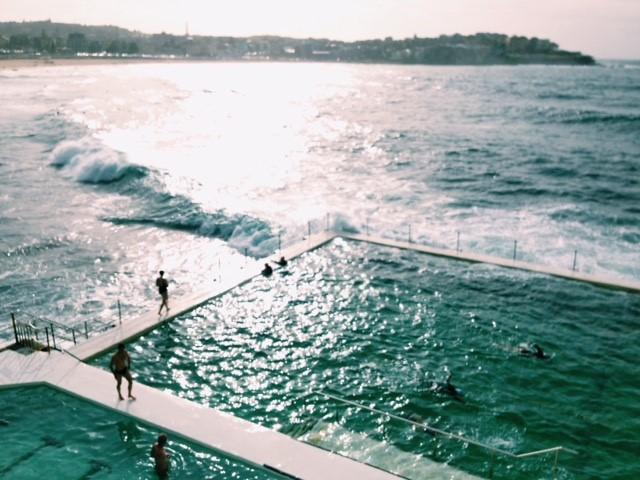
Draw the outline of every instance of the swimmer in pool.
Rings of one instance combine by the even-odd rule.
[[[534,343],[531,347],[527,346],[521,346],[518,351],[520,355],[525,356],[529,356],[534,357],[540,359],[546,359],[550,358],[543,350],[539,345]]]
[[[286,266],[288,262],[287,261],[284,256],[281,256],[279,260],[275,261],[276,264],[282,267]]]
[[[158,435],[157,443],[153,445],[150,452],[150,456],[154,459],[155,465],[155,470],[159,478],[163,479],[168,478],[168,474],[170,465],[169,455],[164,448],[167,442],[167,438],[165,434]]]
[[[457,401],[464,402],[463,397],[462,391],[460,390],[451,383],[452,373],[449,373],[445,384],[435,384],[433,389],[437,392],[448,395]]]

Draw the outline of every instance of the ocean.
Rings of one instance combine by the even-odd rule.
[[[303,238],[311,221],[313,230],[330,227],[406,239],[410,228],[413,241],[454,248],[459,237],[460,249],[510,257],[516,240],[519,259],[572,269],[574,258],[579,271],[640,279],[640,65],[627,62],[594,67],[451,67],[279,63],[177,63],[39,67],[0,70],[0,287],[3,319],[19,311],[73,325],[91,318],[112,322],[118,299],[124,316],[147,310],[157,299],[153,280],[161,267],[169,273],[174,295],[207,288],[223,269],[242,265],[244,255],[262,257]]]
[[[246,266],[248,258],[261,258],[328,226],[429,244],[512,258],[515,241],[520,260],[623,278],[640,279],[640,63],[611,61],[595,67],[453,67],[287,63],[165,63],[74,65],[0,70],[0,334],[9,339],[9,316],[46,318],[72,326],[116,321],[119,307],[125,320],[159,305],[154,282],[158,269],[166,270],[172,297],[208,289],[227,272]],[[621,333],[603,311],[594,335],[585,335],[580,349],[600,351],[599,337],[611,340]],[[625,332],[637,330],[637,298],[629,293],[610,308],[623,311]],[[538,304],[531,311],[537,322],[546,322]],[[637,350],[618,352],[626,359],[640,354]],[[527,311],[519,310],[518,322],[527,323]],[[558,345],[571,344],[569,329]],[[589,296],[572,291],[572,298],[582,301]],[[579,358],[566,370],[579,369]],[[615,355],[614,345],[607,344],[607,352]],[[410,271],[402,281],[411,286]]]

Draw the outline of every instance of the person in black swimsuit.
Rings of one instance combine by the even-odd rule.
[[[527,346],[528,345],[520,346],[519,350],[519,354],[523,356],[527,356],[534,357],[540,359],[548,359],[549,357],[543,350],[539,345],[534,343],[531,347]]]
[[[169,310],[168,303],[168,281],[164,277],[164,271],[159,271],[159,276],[156,280],[156,285],[161,296],[162,300],[158,313],[160,315],[163,307],[167,308],[165,309],[167,314]]]
[[[288,262],[284,256],[281,256],[279,260],[273,262],[282,267],[286,266]]]
[[[130,372],[131,362],[130,357],[123,343],[119,343],[118,346],[118,351],[111,357],[110,368],[117,382],[117,386],[116,386],[119,399],[124,400],[120,390],[123,376],[128,382],[128,398],[135,401],[135,398],[132,394],[132,377]]]
[[[263,276],[268,277],[272,275],[273,273],[273,268],[267,263],[265,263],[265,265],[261,273]]]

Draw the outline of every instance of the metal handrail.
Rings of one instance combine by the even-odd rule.
[[[564,451],[576,455],[579,453],[563,446],[558,446],[536,451],[528,452],[517,454],[488,445],[466,437],[441,430],[422,423],[418,422],[384,411],[374,408],[321,391],[311,390],[310,395],[313,394],[322,396],[378,414],[386,416],[440,435],[466,443],[471,444],[492,452],[512,458],[520,459],[535,456],[556,452]]]
[[[20,314],[27,316],[34,321],[35,325],[31,326],[37,330],[37,327],[44,328],[50,327],[52,331],[54,326],[65,334],[63,335],[58,332],[58,337],[67,341],[72,341],[76,344],[82,333],[82,329],[77,325],[68,325],[52,320],[34,315],[25,311],[20,311]],[[92,323],[98,324],[102,331],[115,327],[115,325],[101,321],[93,318]],[[87,327],[87,323],[85,320],[84,325],[84,332],[86,337],[88,338],[89,330]],[[96,331],[93,327],[90,331]]]
[[[29,317],[37,322],[45,323],[48,325],[54,324],[53,325],[64,330],[70,330],[74,328],[68,325],[52,320],[45,318],[37,316],[26,311],[19,310],[20,314],[24,315]]]
[[[82,362],[84,361],[77,356],[69,351],[69,350],[63,348],[59,350],[62,352],[60,353],[66,354],[70,356],[76,360],[80,362]]]

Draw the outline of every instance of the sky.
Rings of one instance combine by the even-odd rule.
[[[314,37],[349,41],[384,37],[403,38],[415,36],[431,37],[443,34],[488,32],[549,38],[564,49],[580,51],[598,58],[640,59],[640,0],[302,0],[0,0],[0,21],[45,20],[96,25],[115,25],[148,33],[166,32],[184,35],[187,24],[190,33],[196,35],[246,36],[268,34],[301,38]]]

